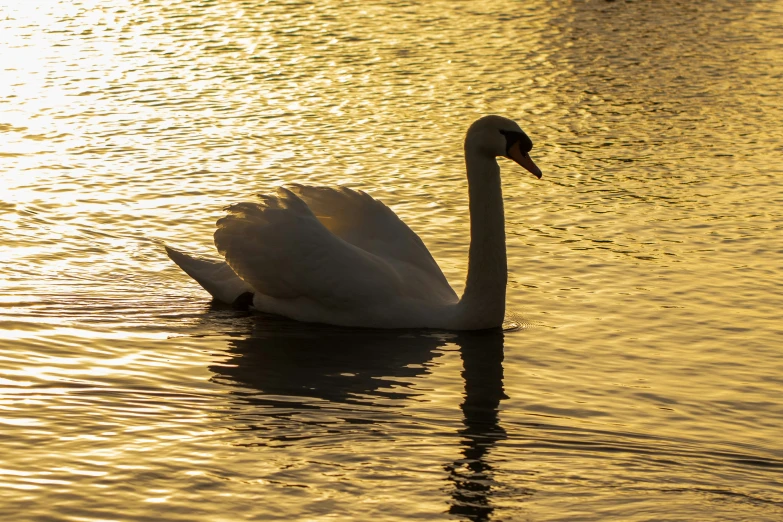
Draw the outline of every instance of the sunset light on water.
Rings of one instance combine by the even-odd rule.
[[[0,0],[0,299],[0,519],[17,521],[420,520],[515,521],[782,520],[783,516],[783,268],[783,30],[781,1],[688,3],[631,1],[484,2],[317,2]],[[377,330],[307,324],[218,304],[166,256],[164,245],[216,258],[212,235],[225,207],[293,183],[350,187],[380,199],[419,235],[458,295],[464,291],[471,231],[463,143],[469,124],[488,113],[513,118],[530,137],[542,180],[500,157],[508,276],[505,331]]]

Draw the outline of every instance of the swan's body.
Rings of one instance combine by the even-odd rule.
[[[471,234],[468,275],[464,295],[459,299],[420,238],[387,207],[365,193],[343,188],[312,187],[297,185],[279,189],[276,195],[261,195],[261,202],[244,202],[229,206],[227,215],[218,221],[214,238],[217,249],[226,261],[210,261],[192,257],[167,247],[168,256],[218,300],[229,304],[252,295],[252,304],[256,309],[301,321],[360,327],[401,328],[481,329],[499,327],[503,322],[507,276],[503,207],[497,156],[507,155],[540,177],[540,172],[527,155],[533,144],[513,121],[496,116],[488,116],[475,121],[464,140],[470,200]]]

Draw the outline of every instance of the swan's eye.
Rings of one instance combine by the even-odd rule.
[[[529,137],[523,132],[500,130],[500,133],[503,134],[506,140],[506,154],[508,154],[511,148],[515,143],[519,142],[519,148],[522,153],[526,155],[532,150],[533,144]]]

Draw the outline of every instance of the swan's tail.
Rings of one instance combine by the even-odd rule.
[[[244,294],[254,292],[253,288],[239,277],[224,261],[213,260],[194,257],[164,245],[167,254],[180,268],[197,282],[217,300],[227,304],[234,304]]]

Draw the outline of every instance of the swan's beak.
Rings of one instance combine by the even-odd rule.
[[[540,179],[542,176],[541,170],[537,167],[528,154],[521,151],[519,143],[518,141],[511,146],[511,147],[508,151],[508,157]]]

